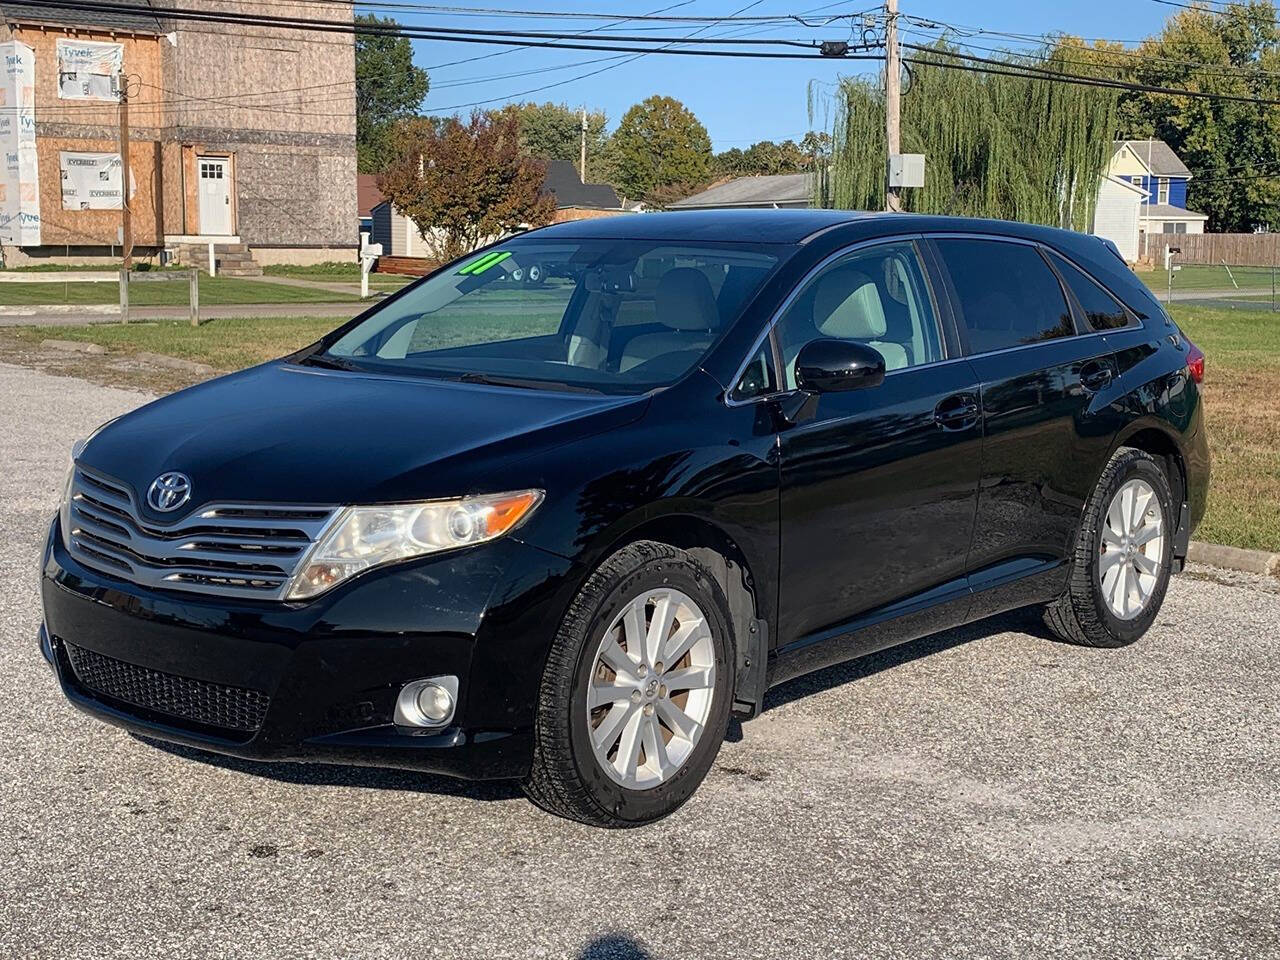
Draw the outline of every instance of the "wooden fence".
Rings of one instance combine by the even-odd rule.
[[[1150,255],[1157,264],[1162,263],[1166,246],[1180,248],[1180,253],[1176,255],[1176,262],[1186,264],[1202,264],[1269,267],[1280,266],[1280,233],[1254,234],[1156,234],[1150,234],[1151,251]]]

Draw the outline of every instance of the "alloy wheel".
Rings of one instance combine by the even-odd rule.
[[[1135,478],[1123,484],[1114,496],[1104,518],[1099,546],[1099,578],[1104,599],[1113,615],[1122,620],[1133,620],[1146,608],[1159,580],[1164,553],[1165,526],[1162,505],[1152,486],[1143,479]]]
[[[663,588],[644,592],[627,603],[605,632],[596,653],[586,695],[589,733],[595,758],[606,774],[619,785],[634,790],[650,789],[671,778],[689,758],[704,731],[711,710],[716,679],[714,642],[706,617],[693,599],[678,590]]]

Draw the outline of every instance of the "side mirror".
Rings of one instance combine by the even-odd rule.
[[[877,386],[882,383],[886,370],[884,357],[875,349],[863,343],[834,339],[818,339],[805,344],[800,351],[796,360],[797,382],[800,389],[814,393],[841,392]]]

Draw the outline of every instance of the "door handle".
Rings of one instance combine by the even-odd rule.
[[[1095,361],[1084,365],[1080,373],[1080,382],[1083,388],[1091,392],[1097,392],[1110,384],[1113,378],[1113,372],[1109,364]]]
[[[957,431],[971,428],[977,423],[980,411],[978,399],[975,395],[964,393],[947,396],[935,406],[934,413],[935,423],[944,430]]]

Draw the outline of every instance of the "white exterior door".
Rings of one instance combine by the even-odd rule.
[[[198,167],[199,228],[202,235],[232,235],[230,160],[226,158],[198,157]]]

